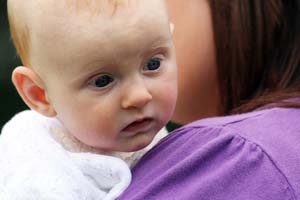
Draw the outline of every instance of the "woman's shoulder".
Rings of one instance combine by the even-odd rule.
[[[300,125],[299,121],[300,117],[300,109],[292,108],[274,108],[238,115],[212,118],[196,121],[178,130],[177,132],[184,132],[188,135],[196,131],[200,138],[208,129],[216,137],[224,137],[224,135],[230,135],[234,137],[239,137],[244,139],[245,141],[256,144],[269,153],[276,153],[280,148],[280,153],[283,153],[283,150],[287,150],[289,153],[294,151],[295,154],[300,153],[300,146],[298,145],[300,142]],[[287,149],[281,149],[286,146],[290,147]],[[174,136],[179,133],[174,132]]]
[[[133,181],[128,191],[138,192],[134,187],[138,188],[140,197],[147,197],[150,193],[161,199],[181,199],[222,199],[281,199],[296,199],[299,193],[300,173],[300,150],[299,146],[300,138],[300,126],[296,122],[300,117],[300,109],[283,109],[277,108],[239,115],[201,120],[185,126],[173,132],[148,153],[143,158],[133,170]],[[152,189],[141,189],[138,185],[148,186]],[[168,188],[162,189],[154,188],[164,185]],[[172,186],[167,183],[173,182]],[[185,190],[179,189],[184,186]]]
[[[300,109],[294,108],[272,108],[239,115],[235,115],[226,117],[220,117],[202,120],[193,123],[183,128],[182,132],[186,132],[188,138],[189,132],[196,134],[198,138],[203,138],[205,146],[213,145],[216,141],[218,145],[228,142],[232,144],[225,146],[230,148],[232,152],[239,151],[245,151],[245,154],[242,154],[242,158],[241,163],[246,162],[246,160],[251,159],[259,160],[264,157],[273,167],[273,171],[277,171],[278,175],[285,181],[292,191],[296,188],[300,188],[300,120]],[[218,152],[219,150],[222,154],[225,150],[220,146],[214,149]],[[300,191],[298,190],[293,191],[300,197]],[[206,132],[210,132],[210,136],[207,136]]]
[[[250,144],[252,144],[260,148],[263,153],[269,157],[279,169],[292,180],[296,171],[300,174],[299,165],[300,167],[300,125],[299,121],[300,117],[300,109],[292,108],[273,108],[244,114],[225,117],[214,118],[203,120],[190,124],[185,128],[196,131],[200,136],[205,129],[208,129],[216,135],[214,139],[218,139],[228,137],[239,138]],[[300,177],[299,175],[297,182],[300,183]]]
[[[154,148],[150,151],[159,151],[160,148],[168,148],[172,145],[179,147],[187,145],[187,148],[194,150],[198,148],[202,149],[203,146],[209,146],[213,144],[212,142],[241,141],[255,146],[260,149],[264,153],[277,160],[285,160],[291,158],[294,162],[298,160],[300,166],[300,125],[299,121],[300,117],[300,109],[290,108],[274,108],[243,114],[224,117],[216,117],[197,121],[182,127],[172,132],[165,138]]]

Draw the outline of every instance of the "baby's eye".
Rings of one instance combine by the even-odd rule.
[[[148,71],[154,71],[159,69],[161,65],[161,60],[163,59],[156,57],[154,57],[150,59],[144,66],[143,70]]]
[[[108,75],[102,75],[100,76],[99,76],[95,78],[91,81],[90,80],[89,85],[91,85],[98,88],[102,88],[107,86],[108,85],[115,80],[110,76]]]

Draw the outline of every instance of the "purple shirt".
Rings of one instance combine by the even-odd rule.
[[[289,200],[300,199],[300,109],[284,108],[274,108],[245,114],[226,117],[213,118],[197,121],[175,131],[163,140],[143,157],[133,170],[133,181],[129,188],[119,199],[130,200],[178,200]]]

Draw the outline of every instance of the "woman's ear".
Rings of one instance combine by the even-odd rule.
[[[175,28],[174,23],[170,22],[169,26],[170,24],[170,29],[172,35],[173,33]]]
[[[31,109],[36,111],[44,115],[49,117],[53,117],[56,116],[56,112],[51,104],[47,99],[46,92],[44,88],[43,87],[42,82],[40,78],[33,69],[27,67],[21,66],[14,68],[12,75],[12,81],[22,99]]]

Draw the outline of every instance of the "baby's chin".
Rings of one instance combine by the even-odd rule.
[[[110,152],[127,152],[125,153],[135,152],[143,149],[147,147],[151,142],[150,140],[150,142],[146,142],[137,144],[129,147],[121,148],[110,149]]]
[[[145,148],[149,145],[150,145],[153,140],[155,135],[152,135],[151,133],[149,134],[142,135],[138,138],[134,138],[137,140],[135,141],[131,141],[128,143],[132,143],[125,146],[123,147],[125,148],[121,148],[117,151],[122,152],[133,152],[141,150]]]
[[[148,132],[139,134],[129,138],[124,138],[118,141],[110,143],[111,144],[106,143],[106,146],[102,146],[93,144],[85,144],[94,150],[94,152],[95,152],[103,154],[109,154],[113,152],[133,152],[138,151],[145,148],[149,145],[151,144],[158,132],[159,131],[152,131]]]
[[[138,151],[147,147],[151,142],[152,141],[148,142],[139,143],[135,145],[128,146],[122,147],[104,147],[106,148],[101,147],[91,146],[89,147],[93,149],[92,152],[93,152],[101,154],[107,154],[105,155],[113,154],[113,152],[121,152],[128,153]]]
[[[138,145],[133,148],[128,150],[129,151],[123,151],[126,152],[133,152],[138,151],[147,147],[151,142],[151,141],[146,143],[140,144]]]

